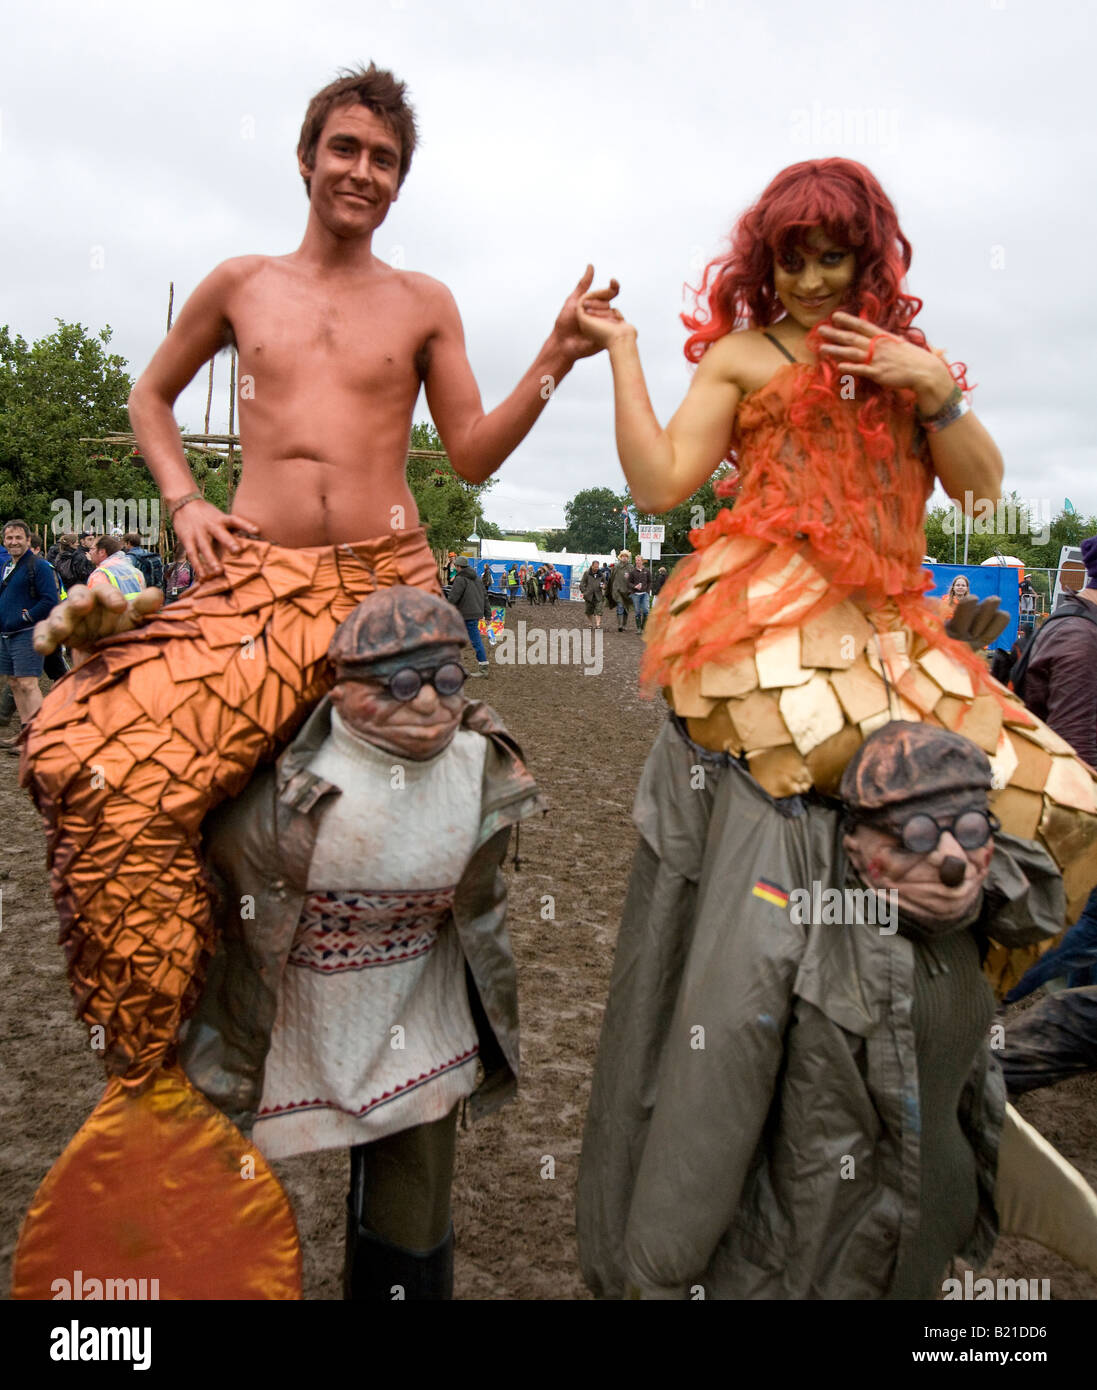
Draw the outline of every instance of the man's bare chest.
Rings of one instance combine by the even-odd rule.
[[[416,389],[420,380],[429,328],[405,307],[387,297],[345,297],[315,294],[308,296],[286,295],[273,302],[268,299],[245,300],[234,308],[233,328],[240,358],[240,374],[252,377],[257,398],[261,384],[285,390],[307,385],[311,388],[370,392],[395,388]]]

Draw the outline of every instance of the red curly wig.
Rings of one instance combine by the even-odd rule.
[[[926,346],[925,335],[911,324],[923,302],[902,289],[911,261],[911,246],[899,227],[896,211],[871,171],[856,161],[834,157],[797,163],[779,172],[759,200],[741,216],[732,234],[729,252],[707,265],[699,287],[689,287],[697,302],[696,313],[680,315],[690,333],[684,349],[687,359],[695,364],[714,341],[739,328],[766,328],[785,315],[774,288],[774,260],[796,250],[810,229],[819,228],[833,241],[856,252],[856,274],[842,308],[920,346]],[[913,410],[913,394],[887,392],[866,378],[857,378],[859,430],[872,456],[889,448],[883,398],[900,396],[905,407]],[[838,398],[839,374],[834,363],[822,357],[810,394],[816,408]],[[963,364],[956,364],[952,373],[965,389]],[[814,329],[808,343],[816,351],[819,345]],[[812,407],[805,401],[805,417]]]

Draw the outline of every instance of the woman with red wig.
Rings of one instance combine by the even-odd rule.
[[[608,350],[614,377],[618,454],[639,509],[662,514],[691,496],[727,456],[737,465],[733,505],[690,536],[697,552],[675,568],[649,624],[644,681],[662,687],[673,710],[646,763],[633,810],[639,834],[593,1083],[578,1185],[578,1247],[588,1285],[600,1296],[847,1298],[940,1296],[941,1269],[954,1254],[984,1260],[1009,1204],[999,1189],[1007,1172],[1002,1079],[985,1041],[994,1003],[979,962],[1002,992],[1057,929],[1064,901],[1080,910],[1097,871],[1097,780],[1064,743],[988,675],[970,647],[949,637],[925,594],[923,515],[935,478],[968,508],[1001,492],[1002,457],[970,407],[963,365],[949,366],[913,324],[921,303],[903,288],[912,250],[880,185],[863,165],[835,157],[784,169],[737,224],[728,253],[705,270],[685,352],[697,368],[684,403],[664,429],[651,408],[632,327],[604,296],[581,305],[582,331]],[[873,796],[902,807],[886,830],[855,828],[844,778],[873,749],[879,762]],[[1032,1219],[1025,1231],[1075,1257],[1064,1225]],[[1097,1229],[1097,1196],[1076,1188],[1089,1230]],[[950,756],[979,773],[954,787]],[[915,912],[916,880],[934,901]]]
[[[662,514],[691,496],[727,457],[738,470],[717,488],[735,502],[690,536],[696,552],[674,570],[649,625],[642,679],[649,688],[662,687],[682,729],[699,746],[740,759],[770,797],[836,792],[845,765],[867,735],[892,718],[927,720],[971,737],[993,760],[997,791],[996,812],[1009,833],[1043,839],[1061,867],[1083,849],[1086,868],[1067,879],[1068,904],[1081,910],[1089,888],[1080,879],[1097,876],[1097,802],[1092,781],[1064,744],[991,678],[968,646],[947,636],[938,606],[924,598],[932,580],[922,567],[924,510],[935,480],[968,510],[1001,494],[1001,454],[970,406],[963,364],[949,365],[913,323],[922,303],[903,288],[912,253],[891,203],[868,168],[843,158],[798,163],[782,171],[737,223],[728,252],[704,272],[684,353],[697,367],[686,399],[664,429],[651,408],[632,326],[604,299],[587,299],[579,314],[584,333],[608,349],[614,377],[618,453],[639,510]],[[990,965],[1013,975],[1019,963],[995,956]]]

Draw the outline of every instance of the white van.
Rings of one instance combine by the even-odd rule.
[[[1067,591],[1076,592],[1085,586],[1087,575],[1080,546],[1063,546],[1061,549],[1052,601],[1052,612],[1057,605],[1062,594]]]

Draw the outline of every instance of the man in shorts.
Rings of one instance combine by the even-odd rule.
[[[581,578],[580,589],[585,605],[585,613],[589,624],[600,629],[605,605],[605,596],[602,586],[602,577],[598,560],[594,560]]]
[[[30,552],[31,532],[27,522],[17,518],[4,523],[3,542],[8,558],[0,572],[0,675],[7,677],[21,723],[25,727],[41,706],[43,700],[39,683],[43,670],[43,656],[34,649],[33,632],[36,623],[47,616],[58,600],[58,591],[52,568],[45,559]],[[0,740],[0,747],[12,749],[18,741],[17,737]]]

